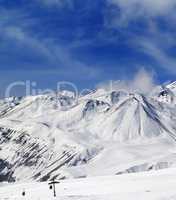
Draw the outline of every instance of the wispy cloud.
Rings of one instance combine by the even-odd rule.
[[[124,42],[128,42],[129,46],[139,52],[144,54],[148,56],[154,60],[156,64],[153,68],[157,67],[163,69],[164,69],[163,73],[167,72],[168,73],[176,74],[176,58],[171,54],[172,50],[176,43],[175,34],[176,34],[175,23],[176,13],[175,15],[176,1],[174,0],[154,0],[156,1],[150,0],[106,0],[107,4],[107,8],[111,11],[106,16],[107,24],[106,22],[107,27],[120,30],[124,34],[128,33],[126,34],[130,37]],[[140,27],[140,25],[135,25],[135,23],[132,24],[131,22],[139,22],[145,24],[144,26]],[[141,31],[134,31],[132,26],[136,26],[134,27]]]
[[[8,52],[13,51],[12,53],[17,53],[16,61],[18,65],[18,69],[23,70],[23,67],[28,69],[32,68],[38,70],[46,70],[57,73],[64,77],[63,79],[72,77],[81,79],[81,77],[85,79],[89,79],[97,77],[101,75],[101,70],[93,66],[87,64],[73,57],[71,47],[68,45],[65,46],[57,41],[53,38],[45,36],[41,38],[34,30],[29,29],[29,27],[26,27],[26,22],[33,20],[29,17],[24,17],[20,10],[15,10],[11,11],[3,9],[4,17],[0,24],[0,34],[2,42],[4,45],[0,47],[0,52],[4,51]],[[43,61],[40,65],[34,62],[29,63],[29,62],[24,63],[20,57],[24,57],[24,54],[29,54],[31,60],[37,55]],[[13,44],[13,48],[10,47],[9,43]],[[23,20],[21,22],[21,15],[22,17]],[[17,49],[14,52],[13,49]]]
[[[15,3],[10,6],[3,9],[0,6],[0,43],[0,53],[1,69],[12,69],[25,70],[29,69],[34,71],[38,74],[45,70],[49,74],[56,74],[66,80],[71,78],[77,80],[85,79],[88,81],[93,79],[94,83],[99,80],[122,77],[127,71],[131,77],[136,68],[132,66],[150,65],[150,61],[144,59],[150,57],[158,63],[152,68],[162,69],[163,73],[168,72],[175,74],[175,58],[169,53],[176,43],[175,35],[176,31],[173,25],[174,21],[168,21],[169,29],[161,27],[164,24],[158,24],[157,17],[163,17],[166,21],[168,17],[175,16],[173,9],[176,3],[171,0],[166,1],[158,0],[113,0],[97,1],[93,4],[90,0],[85,3],[77,0],[74,6],[74,0],[32,0],[21,6],[15,5]],[[142,25],[144,21],[147,22],[147,26],[141,28],[137,23],[129,23],[139,21]],[[71,12],[69,8],[73,8]]]
[[[37,2],[44,6],[49,6],[47,7],[56,6],[57,8],[61,8],[66,6],[70,8],[73,8],[73,0],[32,0]]]
[[[175,58],[172,56],[168,55],[167,51],[163,48],[160,47],[156,42],[156,41],[154,42],[151,40],[147,38],[140,38],[136,44],[137,44],[139,49],[143,52],[151,57],[158,63],[159,67],[163,68],[164,69],[168,72],[171,73],[176,74],[176,58]]]
[[[155,75],[154,71],[147,71],[145,68],[141,67],[131,79],[128,77],[127,77],[123,80],[119,80],[104,82],[97,85],[97,88],[103,88],[106,90],[118,90],[116,91],[124,90],[130,92],[136,92],[144,94],[147,94],[151,92],[156,85]]]
[[[174,0],[131,0],[107,0],[107,4],[109,5],[113,5],[117,7],[117,9],[120,9],[119,15],[117,15],[121,17],[116,20],[116,24],[121,24],[119,25],[125,24],[132,20],[134,20],[140,17],[145,18],[151,18],[161,16],[166,16],[175,13],[176,1]]]

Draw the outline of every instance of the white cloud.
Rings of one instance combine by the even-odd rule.
[[[156,85],[155,77],[155,73],[150,71],[150,72],[145,69],[146,68],[141,67],[137,72],[132,79],[129,79],[129,77],[125,77],[124,80],[120,80],[112,81],[105,82],[98,84],[97,88],[103,88],[106,90],[115,90],[119,91],[120,90],[124,90],[132,93],[135,92],[146,94],[150,93],[152,90]]]
[[[176,7],[176,1],[174,0],[107,0],[107,3],[113,5],[118,6],[116,7],[120,8],[120,18],[117,18],[116,20],[116,24],[124,25],[125,24],[132,20],[137,18],[144,17],[148,18],[153,17],[167,15],[175,12],[174,8]]]
[[[145,94],[145,93],[149,93],[154,88],[155,84],[154,78],[154,74],[153,72],[149,72],[147,71],[143,68],[141,68],[137,73],[132,81],[132,83],[130,83],[130,85],[134,91],[136,89],[138,91]]]

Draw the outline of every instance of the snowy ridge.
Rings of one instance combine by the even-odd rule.
[[[175,82],[165,87],[158,87],[150,94],[146,96],[138,93],[130,93],[127,91],[108,91],[100,89],[79,98],[75,101],[75,95],[68,91],[63,91],[57,95],[53,94],[31,96],[20,98],[12,98],[0,101],[0,175],[1,181],[5,180],[9,181],[30,180],[48,180],[54,177],[62,179],[66,178],[99,175],[109,175],[133,172],[146,171],[172,167],[176,164],[175,154],[176,150],[175,146],[176,134],[176,105],[174,102],[175,95],[174,91],[175,87]]]
[[[174,82],[173,82],[170,84],[166,86],[168,88],[175,91],[176,89],[176,81]]]

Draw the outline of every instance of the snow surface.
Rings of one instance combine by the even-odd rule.
[[[56,197],[53,197],[53,191],[49,189],[48,182],[38,183],[33,182],[13,184],[1,184],[0,189],[0,199],[7,200],[15,199],[18,200],[24,199],[29,200],[49,200],[53,199],[70,200],[127,200],[135,200],[139,199],[146,200],[172,200],[176,199],[176,169],[174,168],[167,169],[158,171],[137,173],[133,174],[129,174],[114,176],[109,176],[77,179],[62,180],[56,186]],[[25,196],[21,196],[23,191],[25,191]]]

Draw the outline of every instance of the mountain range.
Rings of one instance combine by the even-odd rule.
[[[0,100],[0,181],[25,181],[29,180],[44,181],[54,178],[62,179],[74,177],[74,178],[104,175],[116,175],[124,173],[131,173],[143,171],[157,170],[176,166],[176,82],[156,87],[149,93],[144,95],[138,92],[130,92],[126,90],[116,90],[98,89],[75,99],[74,94],[69,91],[65,91],[41,95],[21,97],[11,97]]]

